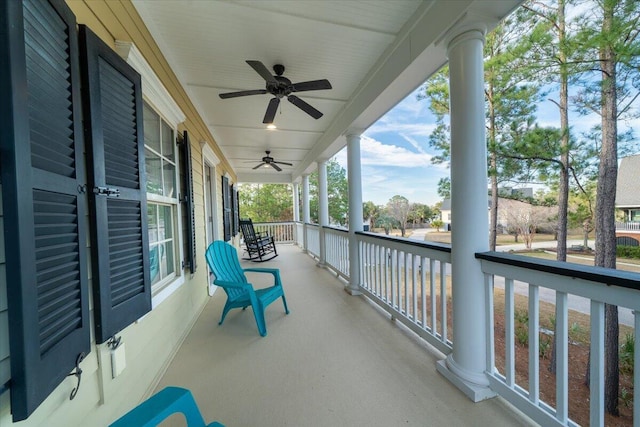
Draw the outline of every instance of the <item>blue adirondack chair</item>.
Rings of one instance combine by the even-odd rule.
[[[271,303],[281,297],[284,305],[285,313],[289,313],[278,269],[272,268],[251,268],[243,269],[240,265],[235,247],[223,241],[215,241],[208,248],[205,255],[208,264],[215,276],[214,284],[223,288],[227,295],[227,300],[224,307],[219,325],[222,324],[228,312],[234,308],[244,308],[252,306],[258,330],[261,336],[267,336],[267,331],[264,316],[264,310]],[[268,288],[254,290],[252,284],[248,282],[244,272],[270,273],[274,278],[274,285]]]
[[[188,427],[225,427],[217,422],[206,424],[190,391],[186,389],[177,387],[166,387],[148,399],[137,406],[109,426],[112,427],[156,427],[164,420],[174,413],[182,413],[186,420]]]

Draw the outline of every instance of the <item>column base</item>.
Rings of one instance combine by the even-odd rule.
[[[357,296],[362,295],[362,292],[358,289],[360,288],[353,288],[348,285],[347,284],[344,288],[345,291],[349,294],[353,296]]]
[[[479,381],[476,382],[459,375],[463,372],[456,366],[450,354],[447,359],[438,361],[436,367],[438,372],[441,374],[458,388],[470,399],[474,402],[478,402],[498,396],[495,392],[489,388],[488,379],[483,375],[473,379]],[[478,382],[486,382],[486,384],[478,384]]]
[[[326,268],[326,263],[320,261],[316,263],[316,266],[320,268]]]

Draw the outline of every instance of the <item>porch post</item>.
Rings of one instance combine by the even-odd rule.
[[[362,182],[361,181],[360,134],[348,134],[346,137],[347,141],[348,181],[349,211],[348,235],[349,253],[349,284],[344,289],[352,295],[360,295],[359,287],[360,285],[360,264],[359,249],[355,232],[363,230]]]
[[[299,183],[294,181],[293,186],[293,221],[295,222],[299,222],[299,211],[300,207],[299,198]]]
[[[328,201],[327,180],[327,159],[318,160],[318,204],[319,236],[320,258],[317,266],[324,266],[326,261],[326,251],[325,232],[324,227],[329,225]]]
[[[487,251],[489,238],[487,214],[488,203],[484,100],[483,57],[484,30],[474,27],[453,34],[448,44],[448,51],[450,75],[451,148],[452,281],[453,318],[456,323],[453,329],[453,351],[445,360],[438,362],[437,369],[475,402],[495,396],[484,372],[486,368],[486,323],[484,289],[484,278],[479,260],[475,259],[474,253]]]
[[[310,222],[310,217],[309,194],[309,175],[302,175],[302,187],[303,209],[303,252],[306,253],[308,249],[307,226]]]

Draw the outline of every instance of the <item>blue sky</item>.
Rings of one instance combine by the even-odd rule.
[[[417,101],[418,88],[379,120],[364,133],[361,142],[363,201],[372,201],[377,204],[384,205],[396,194],[404,196],[411,202],[417,202],[432,205],[440,201],[437,191],[437,180],[450,174],[446,165],[433,165],[430,160],[436,152],[429,147],[428,139],[435,126],[435,119],[428,109],[428,101]],[[346,149],[336,155],[337,161],[346,168],[347,158]]]
[[[441,200],[437,193],[437,184],[440,178],[449,176],[448,165],[433,165],[430,160],[436,152],[429,146],[428,139],[435,126],[435,119],[428,108],[428,100],[417,101],[417,95],[422,89],[418,88],[367,130],[361,140],[361,150],[363,201],[372,201],[379,205],[384,205],[396,194],[406,197],[411,203],[418,202],[432,206]],[[541,127],[559,126],[559,117],[557,108],[549,99],[538,104],[537,121]],[[600,117],[595,114],[581,116],[571,110],[570,115],[571,132],[575,136],[587,131],[594,125],[600,123]],[[619,132],[623,132],[629,127],[633,127],[636,140],[632,145],[632,154],[640,154],[640,118],[624,123],[619,121]],[[334,157],[346,170],[347,166],[346,147]],[[552,92],[549,97],[554,97]]]

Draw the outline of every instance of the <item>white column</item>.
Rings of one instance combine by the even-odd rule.
[[[360,295],[359,289],[360,281],[360,264],[359,249],[355,233],[363,230],[363,216],[362,193],[361,168],[360,145],[360,134],[347,134],[348,185],[349,207],[349,283],[345,289],[352,295]]]
[[[479,260],[475,259],[475,253],[487,251],[489,234],[486,214],[488,206],[487,163],[485,129],[483,63],[484,30],[470,29],[455,36],[448,44],[450,79],[451,153],[452,279],[453,318],[456,322],[453,333],[453,352],[443,361],[438,363],[437,369],[474,401],[479,401],[496,395],[489,388],[489,381],[484,373],[486,366],[486,323],[484,289],[484,278]]]
[[[309,192],[309,175],[303,175],[302,180],[302,187],[303,209],[303,252],[306,253],[308,248],[307,226],[310,222],[310,212],[309,199],[310,201]]]
[[[318,162],[318,217],[319,221],[320,259],[318,263],[319,266],[324,266],[326,261],[326,251],[325,232],[324,227],[329,226],[328,196],[327,185],[327,160],[323,159]]]
[[[298,223],[300,219],[299,216],[300,205],[299,200],[299,183],[294,181],[293,186],[293,221]]]

